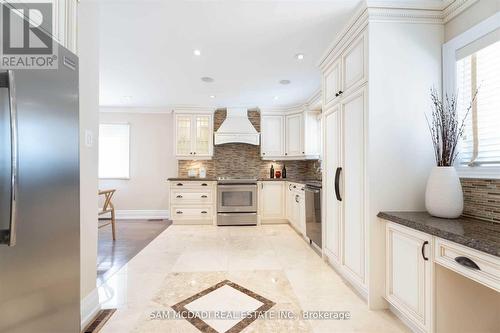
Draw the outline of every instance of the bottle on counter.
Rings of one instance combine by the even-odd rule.
[[[277,179],[281,178],[281,171],[280,170],[276,170],[275,173]]]
[[[275,166],[271,165],[270,174],[270,178],[274,178],[274,167]]]
[[[286,178],[286,166],[287,165],[283,164],[282,173],[282,178]]]

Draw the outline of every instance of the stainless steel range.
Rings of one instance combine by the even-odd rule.
[[[217,213],[217,225],[257,225],[257,179],[238,179],[218,178],[217,197]]]

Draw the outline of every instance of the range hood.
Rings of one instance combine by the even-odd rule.
[[[215,139],[214,141],[215,145],[219,145],[227,143],[241,143],[255,145],[260,145],[260,136],[259,134],[251,123],[247,116],[247,109],[243,108],[227,108],[227,115],[225,120],[215,134]]]

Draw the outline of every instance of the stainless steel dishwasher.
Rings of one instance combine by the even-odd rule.
[[[321,201],[321,182],[312,182],[310,183],[306,183],[305,190],[306,230],[306,235],[309,239],[311,243],[321,250],[322,246],[322,224]]]

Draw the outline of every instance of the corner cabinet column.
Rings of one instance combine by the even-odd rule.
[[[174,111],[174,132],[175,152],[177,160],[204,160],[211,159],[213,155],[213,111],[209,111],[202,113],[197,112],[177,111]]]

